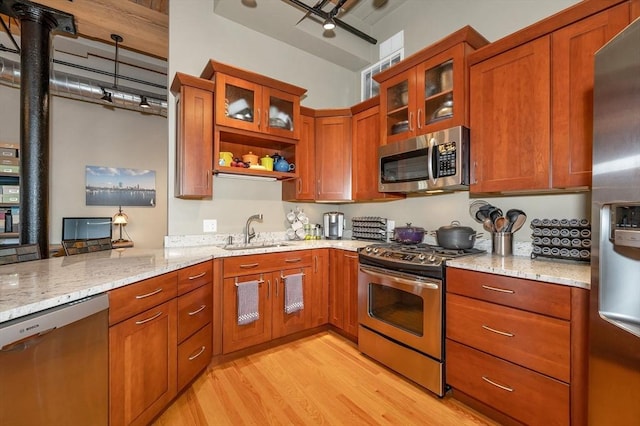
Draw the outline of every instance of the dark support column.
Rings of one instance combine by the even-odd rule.
[[[49,88],[51,41],[52,30],[75,34],[74,19],[72,15],[23,0],[0,0],[0,12],[14,17],[20,20],[21,36],[21,55],[20,116],[21,123],[20,150],[21,163],[20,182],[20,244],[39,244],[42,259],[49,257],[49,102],[50,95]]]

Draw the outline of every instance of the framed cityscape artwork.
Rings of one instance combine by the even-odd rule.
[[[156,201],[156,195],[155,180],[156,172],[152,170],[146,170],[97,166],[86,166],[86,205],[107,206],[140,206],[155,207]]]

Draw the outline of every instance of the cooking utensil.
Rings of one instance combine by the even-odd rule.
[[[487,217],[483,220],[483,229],[488,232],[491,233],[495,232],[495,228],[491,218]]]
[[[437,244],[446,249],[468,249],[473,247],[477,234],[473,228],[465,226],[461,226],[459,221],[452,221],[450,225],[440,227],[436,232]]]
[[[414,244],[421,243],[423,240],[425,231],[424,228],[411,226],[411,223],[407,223],[407,227],[396,227],[394,230],[394,241],[405,244]]]
[[[508,223],[503,232],[514,232],[521,228],[526,220],[526,214],[522,210],[516,209],[511,209],[507,211],[506,216]],[[516,229],[516,222],[518,222],[518,226]]]
[[[506,217],[502,216],[500,216],[495,220],[494,225],[497,233],[498,232],[503,232],[510,223]]]
[[[526,214],[523,213],[519,214],[514,222],[513,227],[512,225],[511,231],[512,233],[517,231],[522,227],[526,220],[527,219]]]
[[[483,222],[484,218],[484,214],[480,212],[480,209],[484,206],[488,205],[489,203],[483,200],[476,200],[470,204],[469,211],[470,215],[476,222],[481,223]]]

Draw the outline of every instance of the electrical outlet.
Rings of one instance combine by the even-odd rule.
[[[203,232],[207,233],[207,232],[211,233],[212,232],[217,232],[217,220],[213,219],[209,220],[203,220]]]

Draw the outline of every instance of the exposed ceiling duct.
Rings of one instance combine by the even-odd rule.
[[[152,93],[145,96],[150,108],[145,108],[140,106],[142,94],[138,91],[131,93],[124,88],[110,88],[105,82],[77,76],[54,70],[50,74],[50,91],[52,95],[99,104],[108,107],[113,107],[137,111],[148,114],[167,116],[167,101],[156,98]],[[20,88],[20,63],[0,56],[0,84]],[[100,99],[104,94],[103,89],[108,90],[112,95],[113,103],[106,103]]]

